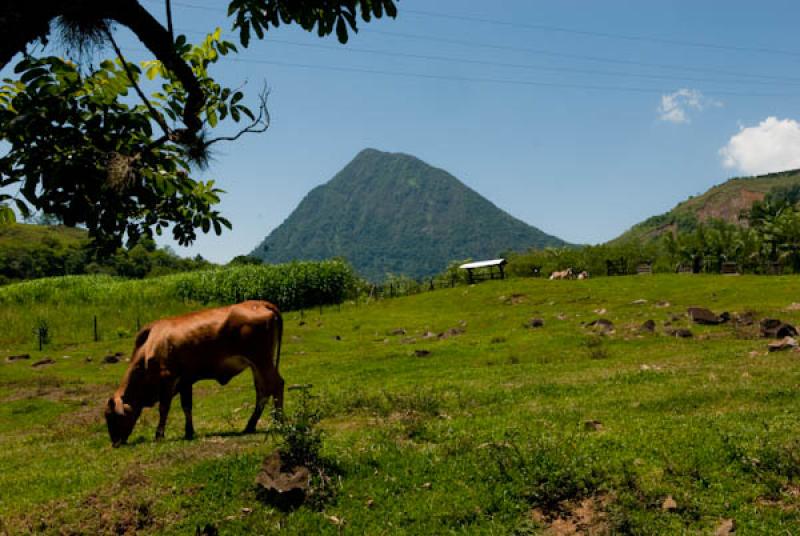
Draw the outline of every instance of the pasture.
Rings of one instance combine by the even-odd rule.
[[[314,401],[322,413],[323,454],[336,465],[333,496],[319,506],[284,512],[257,500],[253,483],[263,458],[276,446],[266,415],[256,435],[240,435],[255,399],[250,372],[245,372],[224,388],[207,381],[195,386],[194,418],[198,439],[182,441],[183,418],[174,403],[165,441],[153,441],[158,410],[146,410],[126,447],[112,450],[102,416],[103,405],[120,380],[127,363],[102,364],[103,355],[131,351],[134,319],[142,321],[203,307],[152,292],[129,307],[123,300],[113,303],[3,303],[0,307],[0,357],[26,353],[32,358],[0,363],[0,533],[89,534],[316,534],[567,534],[580,533],[679,534],[799,534],[800,522],[800,352],[769,352],[755,325],[694,326],[685,318],[686,307],[698,306],[800,323],[800,311],[788,307],[800,298],[800,277],[655,276],[569,281],[513,279],[439,290],[407,297],[287,312],[281,372],[288,384],[313,383]],[[39,352],[32,330],[43,317],[49,322],[51,343]],[[614,322],[615,332],[600,336],[581,325],[602,316]],[[665,335],[664,322],[693,330],[692,339]],[[95,343],[87,323],[94,314],[107,328]],[[656,321],[656,333],[640,333],[637,328],[649,318]],[[287,412],[297,407],[297,394],[287,392]],[[544,321],[542,328],[524,326],[533,316]],[[32,368],[33,361],[51,357],[53,363]]]

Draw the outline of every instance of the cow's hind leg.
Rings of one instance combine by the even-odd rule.
[[[269,396],[269,394],[264,376],[256,367],[252,367],[254,382],[256,393],[256,403],[253,414],[251,416],[244,430],[244,433],[254,433],[258,422],[262,414]]]
[[[180,391],[181,403],[185,418],[185,439],[190,440],[194,438],[195,433],[192,420],[192,384],[182,385]]]

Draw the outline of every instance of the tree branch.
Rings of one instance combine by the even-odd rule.
[[[234,135],[218,137],[205,142],[203,146],[208,147],[213,144],[223,141],[235,141],[243,135],[253,133],[263,133],[270,127],[270,116],[267,105],[267,101],[269,94],[269,90],[265,87],[259,95],[259,112],[256,118],[247,126]]]
[[[186,127],[184,131],[175,131],[179,136],[193,137],[202,130],[201,112],[205,104],[206,97],[200,84],[191,68],[176,51],[170,33],[143,7],[135,0],[117,0],[112,2],[102,2],[100,9],[104,17],[115,21],[129,28],[139,39],[178,79],[187,93],[187,98],[182,117],[183,122]]]
[[[140,87],[128,64],[116,42],[110,30],[106,28],[106,34],[125,71],[128,78],[140,98],[150,112],[154,119],[164,131],[165,136],[169,137],[172,132],[163,117],[153,106]]]
[[[171,4],[171,0],[166,0],[166,8],[167,26],[170,37],[174,44],[174,33],[172,13]]]

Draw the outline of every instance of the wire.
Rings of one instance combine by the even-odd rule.
[[[264,64],[287,67],[373,74],[413,78],[469,82],[481,82],[542,87],[546,87],[580,89],[663,94],[672,91],[671,89],[634,87],[628,86],[614,86],[553,82],[508,79],[443,75],[423,73],[414,73],[384,70],[313,64],[306,64],[259,59],[227,58],[227,61],[254,64]],[[715,91],[714,95],[725,96],[748,97],[800,97],[800,94],[760,93],[747,93],[727,91]]]
[[[470,16],[450,14],[403,8],[401,12],[426,17],[458,20],[534,30],[564,33],[639,42],[649,42],[667,45],[744,52],[752,52],[784,55],[794,57],[800,57],[800,52],[760,47],[745,47],[733,45],[704,42],[678,40],[674,39],[593,31],[539,24],[531,24]]]
[[[424,17],[457,20],[540,31],[553,32],[638,42],[648,42],[665,45],[742,52],[750,52],[781,55],[800,58],[800,51],[794,51],[761,47],[746,47],[728,44],[694,41],[689,41],[667,38],[593,31],[550,25],[524,23],[480,17],[402,8],[398,13],[403,14],[410,14]],[[177,1],[172,4],[191,9],[220,12],[219,8]],[[162,0],[144,0],[153,4]]]
[[[673,75],[643,74],[621,71],[606,71],[590,69],[584,69],[501,62],[459,58],[447,56],[416,54],[380,50],[335,46],[312,43],[303,43],[275,38],[270,38],[269,43],[287,45],[299,47],[338,51],[413,59],[427,60],[478,65],[544,71],[611,76],[665,80],[675,80],[703,82],[758,84],[774,85],[774,81],[756,80],[740,80]],[[800,84],[800,78],[796,79],[790,78],[786,80],[795,85]]]
[[[742,76],[750,78],[759,78],[777,80],[789,80],[798,81],[800,78],[789,78],[770,75],[754,74],[723,70],[707,67],[690,67],[671,64],[651,63],[603,57],[555,52],[548,50],[483,43],[415,34],[369,29],[365,29],[364,32],[390,36],[453,44],[470,47],[512,51],[572,59],[576,59],[596,62],[653,67],[662,69],[721,74],[736,76]]]
[[[481,44],[471,42],[428,36],[371,30],[362,30],[394,36],[427,40],[443,41],[447,43],[476,47],[496,48],[545,55],[550,55],[601,62],[663,68],[675,70],[686,70],[692,72],[710,72],[727,76],[747,77],[754,80],[727,80],[695,77],[629,73],[614,71],[585,70],[572,68],[541,66],[466,59],[443,56],[426,55],[374,50],[306,43],[302,43],[274,38],[270,38],[269,42],[309,48],[316,48],[411,58],[508,67],[589,74],[623,76],[642,78],[694,81],[772,84],[776,81],[784,83],[800,84],[800,77],[784,77],[719,70],[705,67],[695,68],[662,64],[652,64],[641,62],[558,53],[548,51],[518,47],[509,47],[501,45]],[[181,29],[186,34],[207,35],[208,31]]]

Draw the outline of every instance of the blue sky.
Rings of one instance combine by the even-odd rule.
[[[245,83],[253,97],[264,80],[269,85],[272,122],[269,132],[220,147],[211,168],[197,177],[214,178],[227,192],[220,208],[235,226],[222,236],[203,235],[194,246],[175,250],[221,262],[248,251],[285,219],[310,188],[327,181],[364,147],[409,153],[449,172],[511,214],[550,233],[579,244],[610,240],[633,224],[732,176],[800,166],[800,109],[800,49],[795,38],[800,6],[795,2],[547,1],[399,0],[399,18],[368,24],[346,46],[288,27],[273,31],[232,60],[221,62],[213,73],[228,86]],[[223,2],[208,0],[173,0],[176,28],[195,41],[218,25],[229,30]],[[131,59],[145,59],[137,42],[121,37]],[[164,2],[142,0],[159,17]]]

